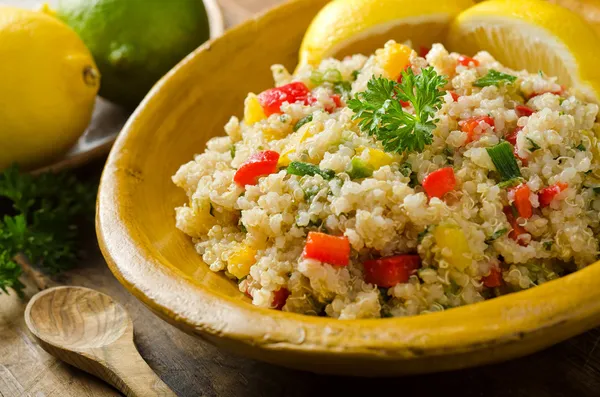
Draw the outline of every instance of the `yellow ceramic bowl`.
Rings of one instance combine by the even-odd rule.
[[[213,42],[205,45],[172,70],[152,91],[126,125],[111,153],[102,178],[98,203],[97,230],[102,250],[114,274],[131,292],[162,318],[189,333],[223,347],[260,360],[315,372],[372,376],[429,372],[473,366],[508,359],[534,352],[600,324],[600,265],[596,264],[574,274],[526,291],[444,312],[405,318],[343,321],[257,308],[239,291],[236,285],[221,274],[211,272],[195,251],[191,240],[175,228],[174,208],[185,201],[184,193],[173,185],[170,178],[181,165],[203,150],[207,138],[223,134],[223,126],[231,114],[241,115],[243,99],[248,91],[257,92],[272,85],[269,65],[281,62],[292,70],[303,33],[311,19],[327,0],[297,0],[239,26]]]

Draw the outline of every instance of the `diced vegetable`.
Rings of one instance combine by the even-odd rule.
[[[533,209],[532,205],[530,201],[530,195],[531,191],[527,184],[522,184],[510,190],[514,193],[514,205],[518,212],[519,216],[526,219],[530,218],[533,214]]]
[[[495,127],[495,123],[493,118],[488,116],[480,116],[478,117],[472,117],[465,120],[460,121],[459,125],[462,131],[467,133],[467,143],[471,142],[475,139],[476,131],[477,126],[481,129],[477,133],[483,132],[484,127],[485,123],[493,129]]]
[[[256,250],[244,244],[242,244],[230,252],[227,258],[227,271],[239,279],[240,279],[248,275],[250,271],[250,267],[256,262]]]
[[[430,52],[431,48],[423,46],[420,46],[419,51],[419,56],[423,58],[425,58],[428,54]]]
[[[509,233],[509,237],[514,240],[521,245],[527,245],[521,236],[527,233],[526,229],[519,225],[517,221],[517,217],[514,215],[512,210],[510,206],[506,206],[503,211],[504,212],[508,222],[511,226],[512,230]]]
[[[435,228],[433,233],[437,246],[441,249],[441,253],[445,260],[453,267],[462,271],[466,269],[471,263],[469,244],[461,228],[454,225],[440,225]]]
[[[410,63],[409,59],[414,50],[404,44],[394,43],[376,51],[375,55],[377,63],[381,66],[385,73],[386,77],[396,80],[400,74]]]
[[[350,244],[348,238],[344,236],[334,236],[318,232],[309,232],[307,238],[303,253],[304,257],[339,266],[347,266],[350,258]]]
[[[535,111],[529,107],[524,105],[517,105],[516,107],[515,105],[515,110],[519,118],[520,117],[527,117],[532,115]]]
[[[523,127],[516,127],[512,132],[505,136],[505,139],[514,146],[516,146],[517,136],[519,132],[523,130]]]
[[[470,67],[469,66],[477,67],[480,65],[479,61],[475,60],[475,59],[464,55],[460,55],[458,58],[458,63],[464,66]]]
[[[422,184],[425,191],[429,198],[435,197],[442,198],[447,193],[455,189],[456,185],[456,180],[453,168],[451,167],[445,167],[432,172],[425,177]]]
[[[301,119],[294,125],[293,130],[294,132],[304,125],[312,121],[314,115],[310,114]]]
[[[485,286],[489,288],[493,288],[501,286],[503,284],[502,273],[500,269],[494,266],[490,270],[490,274],[482,278],[482,281]]]
[[[279,290],[274,291],[274,295],[272,304],[272,308],[276,310],[280,310],[285,306],[288,296],[289,298],[290,292],[288,289],[284,288],[277,289]]]
[[[393,156],[381,150],[373,148],[367,148],[366,151],[368,155],[368,159],[367,163],[374,171],[384,166],[392,164],[394,160]]]
[[[379,287],[389,288],[401,283],[406,283],[411,275],[415,273],[421,266],[421,259],[419,255],[398,255],[366,261],[363,263],[365,276],[365,282],[376,285]]]
[[[255,94],[251,93],[245,98],[244,109],[244,123],[247,125],[251,125],[266,118],[267,117],[260,102],[258,98]]]
[[[277,165],[279,158],[279,153],[268,150],[254,154],[245,162],[244,162],[236,172],[234,176],[234,180],[239,186],[253,185],[257,184],[259,177],[277,172]]]
[[[359,179],[366,178],[372,176],[374,170],[364,161],[360,157],[353,157],[349,166],[346,172],[347,172],[351,179]]]
[[[294,161],[288,166],[286,171],[289,174],[301,176],[310,175],[308,176],[320,175],[323,179],[328,180],[332,179],[335,175],[335,171],[327,169],[321,170],[318,166],[308,163],[298,162]]]
[[[455,92],[453,91],[449,91],[450,94],[454,102],[457,102],[460,96]]]
[[[542,189],[538,192],[538,196],[539,202],[541,207],[545,207],[551,204],[552,200],[560,193],[565,190],[568,186],[567,184],[560,182],[559,183]]]
[[[531,99],[537,96],[538,96],[542,95],[546,93],[550,93],[556,95],[561,95],[564,93],[565,89],[564,85],[563,87],[562,85],[560,90],[550,91],[536,92],[531,94],[527,99]]]
[[[503,73],[493,69],[491,69],[486,75],[480,78],[472,84],[477,87],[498,86],[503,83],[507,84],[511,84],[516,81],[517,77],[509,74]]]
[[[280,108],[283,103],[287,102],[291,104],[299,101],[305,103],[307,102],[310,92],[306,85],[301,82],[294,82],[289,84],[264,91],[258,95],[258,99],[266,116],[271,116],[269,115],[279,113],[281,112]]]
[[[509,180],[517,177],[521,177],[521,174],[513,153],[513,148],[511,144],[507,142],[502,142],[492,147],[486,149],[496,168],[504,181]]]

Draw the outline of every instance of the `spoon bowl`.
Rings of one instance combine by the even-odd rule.
[[[28,327],[42,348],[52,355],[68,363],[104,380],[128,396],[150,397],[155,396],[176,396],[156,375],[139,354],[133,342],[133,324],[125,308],[108,296],[90,289],[78,287],[56,287],[38,293],[30,300],[25,311],[25,320]]]
[[[62,287],[44,291],[37,295],[28,308],[29,312],[26,316],[30,330],[38,339],[43,335],[45,341],[56,346],[69,347],[72,351],[90,348],[98,348],[109,345],[114,342],[126,333],[132,333],[132,323],[125,309],[119,304],[106,295],[90,289],[82,288]]]

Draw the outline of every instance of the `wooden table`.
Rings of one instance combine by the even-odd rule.
[[[600,396],[600,329],[596,329],[532,356],[502,364],[456,372],[395,379],[366,379],[323,376],[290,370],[242,358],[217,349],[176,329],[156,317],[124,289],[110,273],[96,245],[94,229],[90,225],[88,254],[79,268],[61,276],[57,281],[62,284],[79,285],[97,289],[110,295],[123,304],[132,316],[135,326],[136,342],[142,355],[163,380],[180,396],[291,396],[323,395],[328,396],[379,396],[388,395],[425,396],[503,396],[543,397],[547,396],[584,397]],[[0,397],[32,396],[37,397],[80,397],[119,396],[117,392],[84,373],[55,360],[35,344],[24,325],[22,314],[26,303],[13,296],[0,295]],[[283,0],[220,0],[228,27],[232,26],[258,11]],[[97,162],[81,172],[89,178],[98,178],[102,165]],[[36,290],[31,284],[27,291],[28,296],[35,294]],[[17,3],[30,0],[10,0]]]

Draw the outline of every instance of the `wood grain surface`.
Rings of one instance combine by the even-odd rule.
[[[184,333],[160,320],[128,293],[112,276],[96,246],[94,228],[89,225],[87,256],[80,267],[53,281],[59,284],[83,286],[96,289],[109,295],[124,306],[132,318],[135,330],[135,341],[141,354],[155,372],[181,397],[209,396],[213,397],[322,396],[362,396],[399,395],[403,396],[522,397],[600,397],[600,329],[596,329],[534,355],[502,364],[462,371],[413,377],[386,379],[367,379],[324,376],[289,370],[231,355]],[[40,348],[26,329],[23,318],[26,303],[12,295],[0,295],[0,397],[30,396],[35,397],[93,397],[120,396],[118,392],[87,374],[54,359]],[[228,26],[235,24],[261,10],[283,0],[220,0]],[[102,164],[96,162],[81,172],[89,178],[98,179]],[[32,283],[24,279],[29,285],[26,296],[30,297],[37,291]],[[10,0],[15,3],[29,0]]]
[[[75,367],[85,371],[105,381],[129,397],[171,397],[176,396],[169,388],[152,370],[138,353],[133,340],[133,324],[126,310],[109,296],[92,289],[70,286],[59,286],[40,292],[31,299],[25,311],[25,322],[40,346],[50,354]]]

